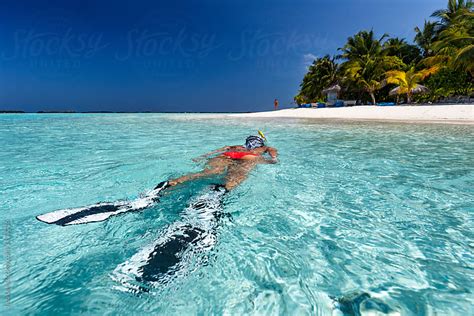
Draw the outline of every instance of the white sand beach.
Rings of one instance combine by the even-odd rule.
[[[249,113],[241,114],[234,114],[228,115],[233,117],[262,118],[294,118],[317,119],[365,120],[385,121],[448,123],[474,124],[474,104],[460,104],[458,105],[425,105],[403,106],[360,106],[336,108],[307,108],[287,109],[275,111]]]

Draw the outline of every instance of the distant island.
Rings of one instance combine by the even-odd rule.
[[[215,114],[215,112],[201,111],[195,111],[193,112],[189,111],[183,112],[161,111],[104,111],[100,110],[96,111],[86,111],[64,110],[42,110],[35,112],[26,112],[22,110],[0,110],[0,114],[3,113],[18,113],[23,114],[27,113],[46,114],[56,114],[60,113],[67,114],[178,114],[182,113],[183,114]],[[235,113],[251,113],[248,111],[243,112],[221,112],[230,114]]]
[[[36,113],[76,113],[76,111],[72,110],[49,110],[45,111],[41,110],[43,111],[39,111]]]
[[[19,110],[0,110],[0,114],[15,113],[25,113],[25,111]]]

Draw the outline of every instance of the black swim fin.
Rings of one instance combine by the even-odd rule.
[[[40,215],[36,217],[38,220],[48,224],[54,224],[63,226],[92,223],[104,221],[113,216],[124,213],[138,211],[151,207],[158,202],[162,192],[170,186],[168,181],[162,181],[151,191],[150,191],[144,196],[131,201],[102,202],[83,207],[58,210],[56,211]]]
[[[153,190],[161,190],[167,188],[169,186],[169,182],[167,181],[163,181],[159,183]]]
[[[177,277],[185,275],[193,270],[193,265],[205,261],[206,254],[213,249],[217,242],[219,226],[224,213],[223,206],[224,195],[228,192],[223,185],[212,185],[200,195],[195,197],[188,207],[181,213],[181,219],[167,227],[160,235],[154,243],[145,247],[128,260],[118,266],[111,277],[123,285],[119,289],[134,293],[148,292],[151,288],[165,284]]]

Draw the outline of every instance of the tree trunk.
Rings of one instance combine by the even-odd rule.
[[[407,104],[411,104],[411,97],[412,97],[410,92],[408,92],[407,95]]]
[[[374,92],[369,92],[370,96],[372,100],[373,105],[376,105],[376,101],[375,97]]]

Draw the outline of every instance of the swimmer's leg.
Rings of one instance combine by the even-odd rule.
[[[195,173],[188,174],[175,179],[170,180],[169,183],[172,186],[196,179],[210,176],[224,173],[231,162],[231,160],[226,158],[218,157],[210,159],[207,163],[205,167],[202,171]]]

